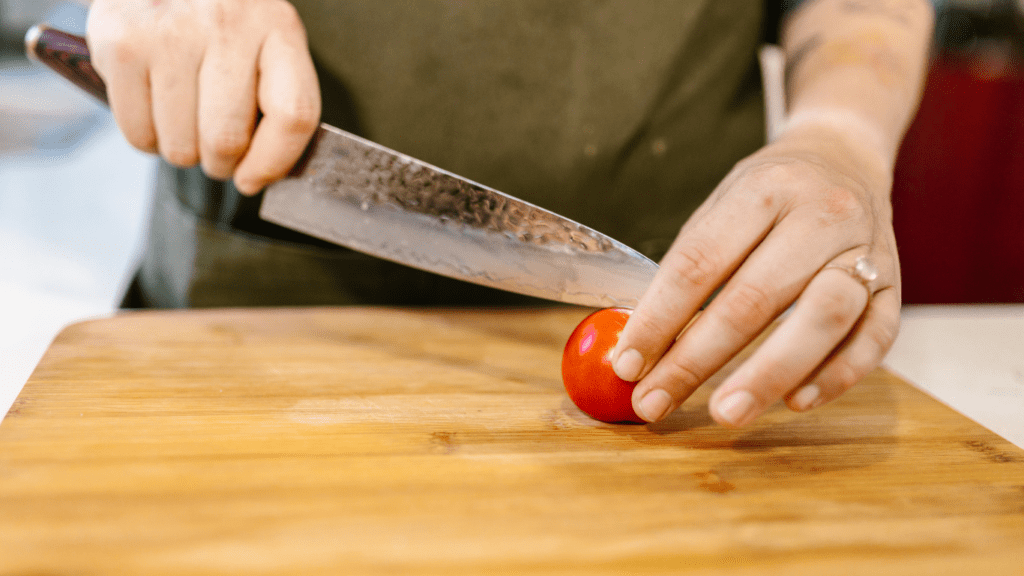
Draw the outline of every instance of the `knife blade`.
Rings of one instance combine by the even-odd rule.
[[[263,219],[358,251],[445,276],[531,296],[591,307],[634,306],[657,272],[658,265],[631,248],[595,230],[547,210],[323,123],[317,130],[303,156],[290,175],[266,188],[259,214]],[[25,36],[28,53],[106,104],[106,86],[91,65],[84,38],[38,24]]]

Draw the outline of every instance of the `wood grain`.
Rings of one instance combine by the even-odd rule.
[[[837,403],[801,417],[779,407],[751,429],[732,431],[716,427],[706,414],[706,389],[666,422],[650,426],[610,425],[589,420],[567,401],[559,380],[562,343],[586,310],[456,311],[352,308],[159,312],[133,313],[71,326],[58,337],[0,427],[0,575],[179,574],[816,574],[1019,574],[1024,563],[1024,453],[882,370],[875,372]]]

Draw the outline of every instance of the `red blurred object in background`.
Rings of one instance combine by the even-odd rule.
[[[901,259],[904,303],[993,303],[1024,302],[1024,79],[1019,34],[1015,37],[996,41],[982,40],[966,50],[940,50],[932,65],[920,110],[906,137],[897,162],[893,192],[894,222]]]

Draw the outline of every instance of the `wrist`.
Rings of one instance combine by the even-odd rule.
[[[885,132],[868,118],[849,110],[838,108],[814,108],[799,111],[788,118],[776,141],[770,147],[779,152],[816,159],[826,163],[842,173],[855,178],[864,186],[878,195],[888,198],[891,189],[897,144],[892,142]]]
[[[830,140],[836,147],[845,149],[845,153],[855,159],[891,176],[899,143],[881,127],[878,122],[854,110],[840,107],[809,107],[797,110],[786,118],[780,131],[780,138],[812,134]]]

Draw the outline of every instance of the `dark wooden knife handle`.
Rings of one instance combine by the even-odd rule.
[[[52,28],[44,24],[38,24],[30,29],[25,38],[26,48],[30,57],[47,66],[105,104],[108,103],[105,83],[92,66],[89,50],[85,38]]]

